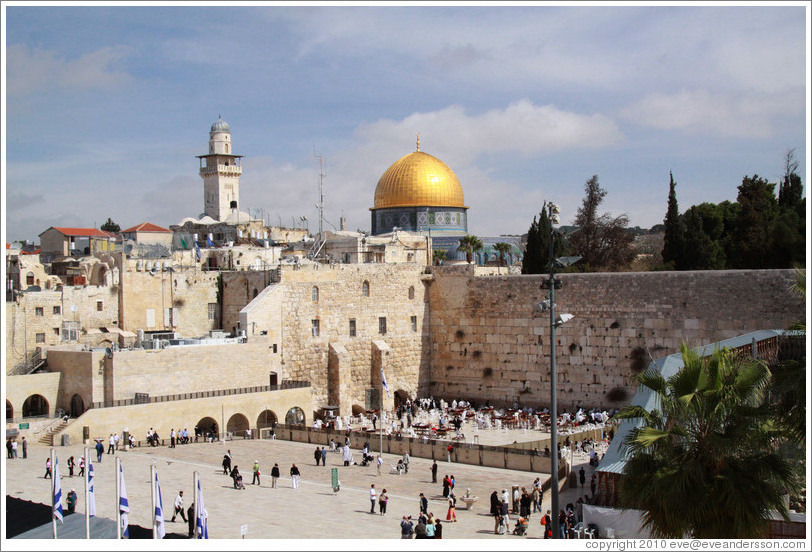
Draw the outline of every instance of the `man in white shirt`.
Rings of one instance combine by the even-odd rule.
[[[174,513],[171,519],[171,522],[174,522],[177,515],[180,514],[183,520],[188,523],[184,510],[183,505],[183,492],[184,491],[180,490],[174,502]]]
[[[371,484],[370,490],[369,493],[370,497],[371,507],[370,513],[373,514],[375,513],[376,495],[377,495],[374,484]]]

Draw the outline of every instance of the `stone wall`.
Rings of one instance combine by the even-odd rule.
[[[569,312],[576,317],[556,330],[556,355],[559,404],[565,409],[580,404],[585,406],[620,407],[632,397],[637,387],[635,376],[653,359],[675,352],[683,340],[694,347],[760,329],[783,328],[804,317],[804,303],[787,291],[795,277],[791,270],[762,270],[754,271],[721,271],[559,274],[563,287],[555,291],[556,313]],[[533,319],[533,304],[548,297],[549,291],[542,288],[543,276],[502,276],[474,277],[470,267],[438,268],[429,289],[431,307],[432,384],[429,391],[436,397],[465,398],[497,404],[550,405],[550,326],[548,315]]]
[[[428,336],[428,294],[421,277],[423,267],[413,265],[371,264],[284,267],[281,271],[280,282],[263,291],[261,275],[253,273],[224,273],[223,311],[227,320],[234,320],[232,313],[241,308],[244,326],[250,338],[262,339],[271,352],[276,343],[284,378],[311,381],[315,405],[320,406],[330,404],[330,398],[346,398],[346,403],[338,404],[347,414],[352,405],[365,406],[366,390],[375,386],[381,376],[372,369],[373,340],[384,340],[392,350],[387,361],[387,380],[391,394],[400,389],[414,398],[420,382],[425,380],[429,357]],[[343,363],[331,369],[341,374],[342,390],[330,394],[329,353],[331,343],[343,347],[342,355],[334,355],[334,361]],[[380,318],[386,318],[385,334],[380,333]],[[355,320],[355,336],[350,336],[350,319]],[[318,336],[313,335],[313,320],[318,320]],[[384,400],[391,409],[394,400],[392,395]],[[364,296],[364,282],[368,282],[369,296]],[[255,288],[258,292],[256,299],[251,297]],[[412,316],[416,322],[412,330]]]

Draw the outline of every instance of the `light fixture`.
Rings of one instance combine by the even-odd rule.
[[[556,317],[555,324],[554,322],[555,327],[559,327],[574,317],[572,314],[567,313],[563,313]]]

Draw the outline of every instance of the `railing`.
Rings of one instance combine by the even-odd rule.
[[[45,431],[47,435],[47,433],[55,424],[62,421],[62,417],[56,417],[52,422],[33,431],[33,434],[36,435]]]
[[[237,174],[241,174],[242,170],[240,165],[219,165],[219,164],[215,167],[201,167],[199,173],[201,174],[224,173]]]
[[[135,398],[110,401],[95,402],[91,404],[91,408],[104,408],[133,405],[138,404],[155,403],[223,396],[281,390],[299,388],[310,387],[310,382],[302,381],[284,381],[278,385],[269,385],[217,390],[159,396],[150,396],[148,401],[144,401],[139,398],[138,403]]]

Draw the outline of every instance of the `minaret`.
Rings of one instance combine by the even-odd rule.
[[[209,154],[196,157],[201,160],[199,172],[204,182],[204,214],[218,221],[223,221],[231,213],[233,201],[239,206],[239,180],[241,173],[240,160],[242,156],[233,155],[231,147],[231,138],[229,125],[218,116],[218,120],[210,127]]]

